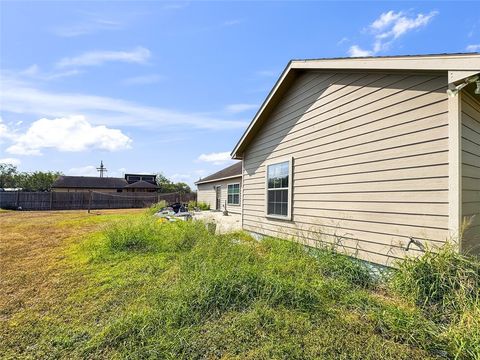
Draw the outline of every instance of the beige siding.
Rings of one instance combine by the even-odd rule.
[[[227,202],[227,192],[228,184],[233,184],[237,183],[240,184],[240,191],[242,181],[241,177],[237,177],[239,178],[234,178],[215,182],[211,182],[197,185],[198,190],[197,194],[197,198],[199,202],[205,202],[209,204],[211,209],[214,210],[216,207],[216,191],[213,186],[221,186],[221,210],[223,210],[225,205],[228,211],[236,214],[240,214],[241,210],[241,205],[229,205]],[[240,192],[240,203],[242,198],[242,194]]]
[[[335,242],[343,249],[364,259],[390,265],[394,259],[418,253],[414,244],[407,254],[405,250],[411,236],[428,245],[441,245],[448,236],[448,114],[446,90],[447,77],[436,74],[332,73],[311,71],[301,74],[247,148],[244,157],[243,227],[247,230],[263,234],[285,237],[295,237],[314,245],[320,241]],[[265,164],[293,156],[293,192],[292,221],[274,220],[265,217]]]
[[[462,247],[465,251],[480,254],[480,103],[467,93],[462,94],[462,103],[461,107],[462,115],[462,212],[466,226]]]

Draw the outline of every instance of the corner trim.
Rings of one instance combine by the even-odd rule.
[[[449,146],[449,179],[448,183],[449,187],[449,220],[448,227],[450,236],[458,241],[459,251],[462,251],[461,241],[462,213],[462,134],[461,104],[462,92],[460,91],[457,95],[448,97],[448,116]]]

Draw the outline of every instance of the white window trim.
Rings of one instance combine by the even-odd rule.
[[[228,183],[227,186],[227,205],[232,206],[240,206],[241,202],[241,186],[240,182],[236,182],[234,183]],[[239,202],[238,204],[234,203],[229,203],[228,200],[228,187],[231,185],[238,185],[239,187]]]
[[[271,218],[277,220],[284,220],[291,221],[292,217],[292,207],[293,191],[292,193],[293,185],[293,157],[286,157],[288,158],[276,159],[265,163],[265,218]],[[277,164],[287,162],[289,163],[289,172],[288,191],[288,195],[287,216],[268,214],[268,166]]]

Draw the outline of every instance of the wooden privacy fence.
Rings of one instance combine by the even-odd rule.
[[[154,193],[142,192],[125,194],[115,193],[104,193],[92,191],[93,192],[0,192],[0,208],[7,209],[36,210],[69,210],[92,209],[109,209],[132,208],[144,208],[164,199],[169,205],[177,202],[184,203],[192,200],[196,200],[196,193],[185,194],[175,193]]]

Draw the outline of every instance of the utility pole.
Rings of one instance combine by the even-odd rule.
[[[103,162],[103,160],[101,160],[101,162],[100,167],[96,168],[97,170],[100,174],[100,178],[103,178],[104,176],[104,172],[105,174],[108,170],[104,167]]]

